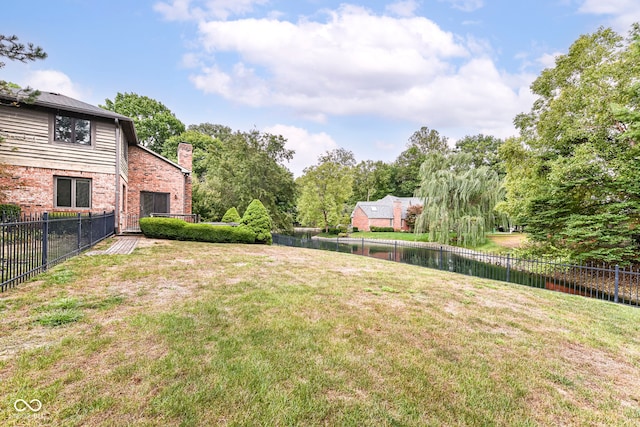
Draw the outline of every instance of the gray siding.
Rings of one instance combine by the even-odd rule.
[[[128,181],[128,142],[126,137],[122,131],[118,134],[120,134],[120,174],[125,183]]]
[[[73,144],[55,143],[50,142],[49,128],[50,114],[42,111],[35,111],[22,107],[10,107],[0,106],[0,135],[4,140],[0,145],[0,162],[20,166],[62,169],[76,171],[85,171],[114,174],[115,170],[116,153],[115,140],[115,123],[101,120],[92,120],[92,125],[95,129],[95,137],[92,147],[86,147]]]

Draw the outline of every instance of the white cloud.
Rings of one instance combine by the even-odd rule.
[[[450,128],[479,129],[483,132],[503,137],[513,134],[512,121],[515,114],[529,110],[532,100],[528,87],[535,76],[524,74],[509,75],[500,71],[489,57],[492,53],[490,44],[471,38],[464,39],[442,29],[425,17],[400,18],[376,15],[362,7],[343,5],[338,9],[326,12],[326,21],[313,21],[308,19],[292,22],[269,19],[247,19],[200,22],[199,29],[202,48],[197,57],[209,64],[199,66],[191,77],[193,84],[203,92],[217,95],[237,103],[257,107],[286,107],[298,117],[322,123],[332,116],[365,115],[412,122],[445,131]]]
[[[610,16],[612,28],[621,34],[626,35],[634,22],[640,21],[640,3],[636,0],[583,0],[578,10],[580,13],[596,15],[606,15]]]
[[[153,7],[155,11],[160,13],[166,20],[173,21],[201,20],[206,19],[227,19],[231,16],[238,15],[243,15],[252,12],[256,6],[262,5],[268,3],[268,0],[206,0],[202,1],[186,0],[172,0],[168,2],[157,2]]]
[[[37,90],[59,93],[72,98],[83,99],[84,94],[78,85],[74,84],[68,76],[60,71],[52,70],[41,70],[37,71],[29,71],[20,84],[23,86],[29,86]]]
[[[481,8],[484,6],[484,0],[439,0],[440,2],[444,1],[451,4],[452,8],[458,9],[465,12],[471,12]]]
[[[295,155],[290,163],[286,164],[287,168],[292,171],[295,177],[301,176],[304,168],[316,164],[319,156],[327,151],[338,148],[338,146],[331,136],[323,132],[319,133],[311,134],[305,129],[293,126],[279,124],[262,129],[264,132],[276,135],[281,135],[287,139],[286,147],[295,151]]]
[[[398,1],[394,3],[387,5],[385,9],[388,13],[401,17],[411,17],[415,15],[415,11],[419,8],[419,3],[415,0],[405,0],[403,1]]]
[[[555,67],[556,60],[558,56],[562,55],[563,54],[559,52],[555,52],[550,54],[548,53],[543,55],[537,59],[537,63],[539,63],[544,68],[548,68]]]

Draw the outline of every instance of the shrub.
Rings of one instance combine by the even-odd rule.
[[[272,244],[272,237],[271,232],[272,226],[272,222],[268,212],[260,200],[254,199],[247,208],[241,220],[241,224],[244,225],[250,229],[255,233],[255,239],[256,243],[268,244]]]
[[[21,212],[20,206],[13,204],[0,204],[0,220],[8,222],[19,219]]]
[[[327,232],[328,234],[333,235],[338,235],[342,233],[347,233],[347,227],[343,225],[337,225],[339,226],[331,227],[329,228]]]
[[[370,229],[371,232],[393,232],[395,231],[393,227],[372,226],[371,226]]]
[[[237,227],[224,225],[220,226],[200,223],[195,225],[179,219],[169,218],[142,218],[140,221],[140,228],[146,237],[176,240],[183,240],[207,242],[212,243],[255,243],[255,233],[250,229],[243,226]]]
[[[222,218],[221,222],[230,223],[240,223],[241,219],[241,217],[235,207],[233,207],[228,209]]]
[[[352,227],[352,231],[353,233],[357,233],[359,231],[358,227],[354,227],[356,226]]]
[[[238,227],[221,225],[216,226],[208,224],[187,224],[183,229],[183,240],[201,241],[215,243],[255,243],[255,233],[247,227],[242,226]]]
[[[170,239],[177,240],[182,233],[182,230],[187,223],[186,221],[180,219],[174,218],[147,217],[145,218],[141,218],[139,222],[141,230],[146,237],[153,238]]]

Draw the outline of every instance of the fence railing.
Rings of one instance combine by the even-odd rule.
[[[115,212],[98,214],[70,214],[46,213],[19,218],[6,219],[0,223],[0,291],[4,291],[44,271],[49,267],[58,263],[87,249],[109,236],[113,235],[115,230]]]
[[[192,223],[198,223],[199,221],[199,216],[196,214],[181,214],[159,213],[153,213],[149,216],[153,217],[174,218],[176,218],[181,219],[187,222]]]
[[[123,231],[130,233],[138,233],[141,231],[139,226],[140,214],[133,214],[129,213],[124,215],[123,222]],[[186,222],[197,223],[199,222],[199,216],[195,214],[177,214],[157,213],[153,213],[149,216],[156,217],[162,217],[177,218],[185,220]]]
[[[289,246],[336,251],[372,257],[458,273],[478,277],[541,288],[631,305],[640,306],[640,271],[632,268],[624,269],[617,266],[577,265],[543,260],[520,259],[511,256],[477,252],[461,248],[414,242],[369,240],[346,238],[327,239],[303,238],[274,234],[273,239],[274,244]]]

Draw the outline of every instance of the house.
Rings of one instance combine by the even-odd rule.
[[[358,201],[351,215],[351,225],[361,231],[370,231],[370,226],[383,227],[392,227],[397,231],[407,231],[410,229],[406,223],[407,210],[409,206],[422,205],[422,199],[414,197],[408,197],[402,198],[388,195],[378,201],[368,202]]]
[[[151,213],[191,214],[191,177],[192,149],[190,144],[179,144],[177,164],[139,145],[133,120],[127,117],[56,93],[42,92],[33,103],[18,102],[8,94],[0,94],[0,186],[2,197],[1,203],[18,204],[24,213],[53,212],[90,212],[115,211],[117,231],[123,231],[131,218],[147,216]]]

